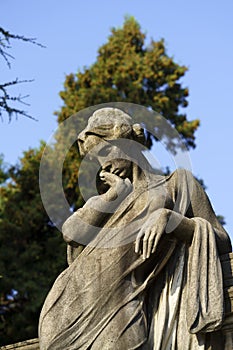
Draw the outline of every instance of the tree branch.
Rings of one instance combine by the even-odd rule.
[[[14,113],[17,119],[18,115],[22,115],[34,120],[38,120],[27,113],[27,112],[21,109],[10,106],[10,102],[18,102],[28,106],[30,105],[24,101],[23,100],[28,97],[28,95],[24,96],[19,95],[17,96],[10,96],[7,90],[8,87],[18,84],[27,82],[31,82],[34,80],[20,80],[16,79],[13,81],[2,84],[0,84],[0,118],[3,120],[2,116],[5,111],[8,114],[9,118],[9,123],[11,120]]]
[[[14,56],[10,55],[7,51],[7,50],[11,49],[11,44],[10,40],[13,39],[20,40],[26,42],[28,42],[41,47],[44,48],[46,47],[36,41],[36,38],[28,38],[24,36],[20,35],[16,35],[11,33],[10,32],[5,30],[1,27],[0,28],[0,55],[3,57],[7,64],[9,68],[11,67],[9,59],[14,59]]]
[[[27,82],[31,82],[33,80],[20,80],[16,79],[10,82],[4,83],[0,83],[0,119],[4,120],[3,119],[3,114],[4,112],[8,114],[9,122],[12,120],[12,116],[15,114],[16,118],[20,115],[25,116],[31,119],[38,120],[30,115],[25,111],[19,108],[13,107],[10,104],[10,102],[15,103],[19,102],[20,103],[29,106],[24,100],[27,96],[20,96],[22,95],[15,96],[11,96],[8,92],[8,88],[14,85]],[[33,44],[34,44],[43,48],[46,47],[36,41],[36,38],[29,38],[22,35],[18,35],[10,33],[10,32],[5,30],[0,26],[0,56],[2,56],[6,63],[9,69],[11,66],[10,60],[15,58],[7,51],[11,49],[11,40],[19,40]]]

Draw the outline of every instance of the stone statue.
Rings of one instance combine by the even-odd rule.
[[[44,304],[40,318],[39,330],[40,348],[52,350],[90,350],[126,350],[130,349],[165,350],[227,349],[225,337],[221,329],[224,321],[224,306],[223,281],[220,256],[231,252],[231,245],[228,235],[220,224],[203,189],[189,171],[179,169],[168,176],[163,176],[155,172],[142,154],[140,146],[144,141],[143,128],[138,124],[133,124],[131,117],[120,109],[114,108],[103,108],[94,112],[89,119],[87,126],[78,137],[78,144],[81,155],[88,155],[93,161],[98,161],[100,168],[98,175],[99,193],[86,201],[85,205],[70,216],[63,225],[63,234],[68,246],[68,258],[69,266],[56,280]]]

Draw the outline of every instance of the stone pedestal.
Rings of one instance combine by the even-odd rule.
[[[36,339],[32,339],[20,342],[14,344],[8,345],[1,347],[0,346],[0,350],[15,350],[13,349],[22,350],[39,350],[39,342],[38,338],[34,338]]]

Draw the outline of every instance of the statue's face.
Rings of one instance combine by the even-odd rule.
[[[93,152],[91,152],[92,157],[94,157],[98,162],[103,170],[114,174],[122,178],[126,178],[131,176],[132,168],[132,163],[128,156],[117,146],[113,144],[115,143],[110,141],[101,140],[101,142],[95,147]]]
[[[124,179],[131,176],[132,167],[132,163],[128,160],[117,158],[112,160],[107,161],[102,165],[102,169],[106,171],[114,174]]]

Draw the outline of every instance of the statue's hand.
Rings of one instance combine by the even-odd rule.
[[[135,252],[143,255],[143,259],[149,258],[151,254],[155,252],[157,245],[161,237],[165,230],[169,217],[170,210],[162,208],[155,211],[145,223],[138,233],[135,243]]]
[[[102,170],[100,173],[100,178],[103,182],[109,186],[109,188],[107,192],[102,195],[103,199],[107,201],[112,201],[117,199],[121,201],[122,200],[131,192],[133,187],[131,182],[128,178],[124,179],[123,179],[115,174]]]

